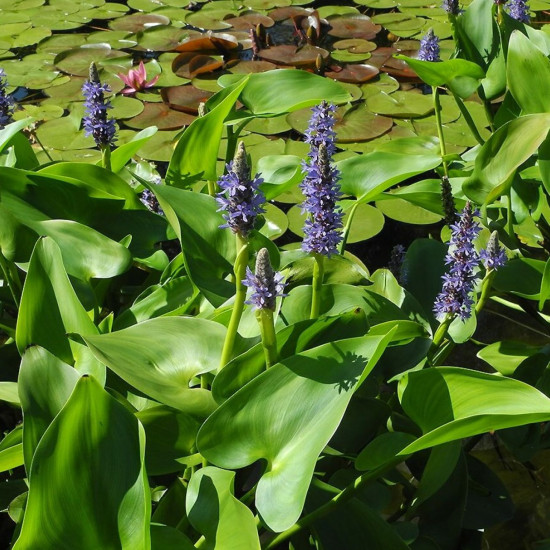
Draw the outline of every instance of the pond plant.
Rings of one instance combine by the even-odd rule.
[[[43,78],[50,97],[17,106],[17,68],[8,55],[0,75],[0,423],[0,500],[6,513],[0,531],[5,547],[20,550],[342,549],[423,550],[550,548],[550,204],[550,33],[533,25],[546,2],[446,1],[435,18],[427,15],[422,2],[364,1],[369,13],[272,5],[267,2],[188,4],[128,0],[134,14],[124,4],[87,4],[61,19],[65,31],[104,17],[112,27],[102,31],[121,51],[90,43],[82,49],[76,32],[51,36],[35,26],[32,2],[22,2],[19,16],[45,56],[66,74]],[[127,51],[139,44],[142,50],[170,52],[168,58],[136,61]],[[275,44],[274,20],[288,22],[293,44]],[[62,10],[52,1],[45,12],[54,24]],[[237,29],[234,34],[198,32],[208,26]],[[387,46],[367,43],[385,27]],[[17,50],[16,29],[11,27],[7,51]],[[242,59],[243,43],[253,50],[254,60]],[[373,66],[355,56],[372,53]]]

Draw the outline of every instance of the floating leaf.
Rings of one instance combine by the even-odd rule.
[[[141,32],[158,25],[170,25],[170,19],[165,16],[156,14],[147,14],[135,13],[117,19],[109,23],[109,27],[114,30],[122,30],[131,33],[136,33]]]
[[[292,45],[283,45],[273,46],[269,48],[260,50],[258,55],[262,59],[278,65],[290,65],[298,67],[310,66],[314,66],[319,55],[323,59],[328,59],[329,53],[327,50],[314,46],[306,44],[306,45],[299,47]]]
[[[379,74],[379,70],[375,66],[368,64],[355,64],[351,65],[347,65],[339,71],[326,71],[324,75],[328,78],[333,78],[342,82],[355,83],[363,83],[369,81]]]
[[[331,17],[329,21],[331,28],[329,31],[329,35],[341,38],[360,38],[365,40],[369,40],[373,39],[382,27],[375,24],[367,15],[346,15],[342,16]]]
[[[126,125],[132,128],[141,129],[145,129],[151,126],[156,126],[161,130],[169,130],[180,129],[191,124],[195,117],[187,113],[172,109],[167,105],[163,103],[144,103],[142,113],[131,119],[124,121]]]
[[[168,87],[163,89],[161,93],[164,101],[173,109],[178,110],[192,114],[197,114],[199,105],[202,102],[206,102],[209,97],[211,97],[212,93],[202,90],[200,90],[191,85],[184,86]]]

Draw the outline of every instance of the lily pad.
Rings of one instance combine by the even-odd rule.
[[[103,61],[112,58],[119,58],[126,55],[124,52],[112,49],[109,45],[103,43],[97,44],[84,45],[78,48],[62,52],[57,55],[54,60],[55,66],[60,70],[70,75],[86,77],[88,76],[90,64],[94,61],[100,68]]]
[[[431,95],[424,95],[410,91],[398,91],[390,94],[384,92],[368,97],[366,101],[368,109],[375,113],[394,117],[409,118],[417,118],[427,116],[433,109],[433,100]]]
[[[140,114],[144,109],[144,103],[137,99],[122,96],[118,96],[112,99],[112,105],[113,109],[109,111],[109,115],[116,119],[125,119],[134,117]]]
[[[138,151],[138,155],[143,158],[151,161],[164,162],[168,162],[173,154],[177,139],[178,134],[180,134],[180,130],[174,131],[159,131]]]
[[[371,52],[377,48],[376,43],[362,39],[356,38],[346,39],[337,41],[333,45],[335,49],[340,50],[347,50],[351,53],[362,53]]]
[[[371,64],[355,64],[351,65],[347,65],[340,70],[336,71],[329,71],[325,72],[325,76],[343,82],[355,84],[360,84],[370,80],[379,74],[379,69]]]
[[[281,65],[288,65],[297,67],[314,66],[319,55],[324,61],[329,57],[329,52],[322,48],[307,44],[301,47],[291,45],[283,45],[275,46],[265,49],[261,49],[259,53],[259,57],[270,62]]]
[[[329,18],[329,22],[332,28],[328,31],[330,35],[340,38],[361,38],[367,40],[372,40],[382,28],[381,26],[374,23],[368,16],[362,15],[346,15]]]
[[[352,53],[347,50],[338,50],[331,52],[331,57],[337,61],[344,63],[354,63],[367,60],[371,55],[369,52],[361,53]]]
[[[134,36],[137,41],[137,46],[134,48],[138,50],[161,51],[173,51],[188,35],[187,31],[169,26],[159,25],[144,31],[136,33]]]
[[[113,30],[122,30],[133,33],[142,32],[155,26],[160,25],[170,25],[170,19],[164,15],[135,13],[117,19],[109,23],[109,27]]]
[[[224,63],[220,58],[202,54],[197,54],[194,52],[186,52],[181,54],[173,61],[172,66],[174,73],[178,76],[191,79],[200,74],[211,73],[223,67]]]
[[[132,119],[125,121],[125,124],[131,128],[140,129],[144,129],[151,126],[156,126],[161,130],[173,130],[177,129],[181,130],[184,126],[188,126],[196,117],[186,113],[174,110],[164,103],[145,103],[142,113]]]
[[[272,27],[275,23],[272,18],[258,13],[245,13],[245,14],[238,17],[231,17],[225,20],[225,22],[231,25],[236,30],[242,30],[247,31],[250,29],[255,29],[258,24],[262,24],[266,28]]]
[[[161,93],[163,99],[172,109],[197,115],[198,107],[201,102],[205,102],[213,93],[203,90],[201,90],[191,85],[187,85],[185,86],[180,86],[164,88]]]

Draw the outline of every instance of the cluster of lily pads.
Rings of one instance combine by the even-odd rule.
[[[550,136],[550,36],[521,1],[474,0],[465,6],[447,0],[443,9],[424,6],[424,0],[362,0],[357,6],[306,8],[297,3],[263,0],[184,5],[180,0],[128,0],[128,5],[24,0],[0,9],[7,20],[0,84],[0,419],[4,435],[0,442],[2,536],[13,549],[164,550],[197,548],[411,550],[550,548],[549,486],[550,420]],[[54,29],[79,31],[49,36],[39,23],[38,9]],[[111,30],[90,31],[101,18]],[[545,10],[543,0],[532,0],[531,10]]]

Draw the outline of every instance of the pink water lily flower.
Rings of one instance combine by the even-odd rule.
[[[120,73],[117,76],[128,86],[122,90],[121,94],[132,94],[139,91],[142,91],[155,85],[161,75],[154,76],[150,81],[147,81],[146,69],[143,61],[140,61],[139,67],[136,69],[131,69],[127,75]]]

